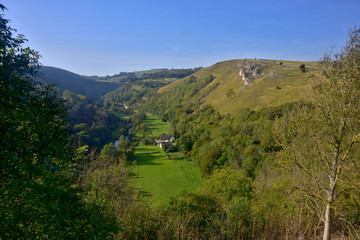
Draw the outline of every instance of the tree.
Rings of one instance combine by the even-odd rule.
[[[203,176],[207,176],[211,174],[214,169],[219,168],[223,165],[224,161],[224,160],[222,157],[223,152],[221,148],[222,147],[216,146],[211,148],[210,148],[203,157],[201,163],[200,169],[201,173]]]
[[[305,64],[302,64],[298,67],[300,68],[302,72],[306,72],[306,69]]]
[[[226,94],[228,98],[232,98],[235,94],[234,90],[233,89],[229,89]]]
[[[135,131],[140,134],[144,137],[145,137],[145,135],[153,133],[152,132],[152,131],[148,126],[147,124],[143,123],[142,123],[136,127]]]
[[[349,38],[343,51],[332,59],[330,55],[326,54],[323,60],[323,72],[316,78],[313,88],[311,99],[311,106],[302,106],[287,125],[287,131],[288,137],[283,138],[281,142],[285,150],[285,158],[289,159],[297,174],[298,188],[304,192],[312,201],[322,206],[322,216],[324,223],[323,240],[330,239],[332,223],[336,217],[341,216],[341,198],[353,198],[359,207],[360,167],[360,158],[358,149],[360,145],[360,121],[359,117],[360,111],[360,31],[355,28],[349,34]],[[358,224],[347,220],[343,222],[348,225],[348,229],[358,229]]]
[[[15,30],[8,26],[8,21],[1,13],[0,18],[0,157],[0,239],[46,239],[54,236],[65,239],[94,238],[106,238],[111,230],[111,225],[107,217],[102,216],[100,211],[92,205],[86,205],[79,196],[79,190],[73,186],[76,178],[75,174],[77,163],[82,159],[72,147],[68,137],[65,119],[66,110],[62,100],[57,95],[53,88],[36,83],[30,79],[36,75],[36,71],[40,64],[38,63],[39,55],[36,51],[22,47],[26,40],[23,35],[13,36]],[[0,8],[3,12],[6,8],[0,4]]]

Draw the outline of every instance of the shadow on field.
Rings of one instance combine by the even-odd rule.
[[[158,159],[159,157],[158,155],[154,155],[148,154],[146,155],[142,155],[138,156],[138,161],[137,165],[163,165],[163,163],[154,162],[154,160]]]
[[[141,153],[136,153],[136,155],[140,154],[144,154],[151,153],[156,151],[157,152],[161,152],[158,150],[159,148],[155,146],[157,145],[153,145],[154,149],[149,150],[148,146],[142,147],[138,147],[136,148],[136,152],[140,152]]]

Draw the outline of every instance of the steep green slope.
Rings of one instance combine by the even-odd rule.
[[[202,94],[211,91],[201,101],[203,105],[210,104],[221,113],[234,113],[243,108],[258,109],[265,107],[277,106],[289,102],[300,100],[306,98],[306,94],[311,86],[310,81],[314,74],[318,72],[320,68],[319,63],[315,62],[280,61],[268,60],[231,60],[224,61],[203,69],[193,74],[198,81],[207,77],[211,74],[216,78],[213,81],[201,90],[198,94]],[[246,65],[257,65],[259,69],[259,75],[252,78],[253,82],[244,88],[244,81],[238,72]],[[184,78],[159,89],[158,93],[163,93],[180,86],[187,80]],[[303,63],[307,72],[302,72],[299,67]]]
[[[53,67],[43,66],[39,70],[39,77],[35,80],[48,84],[54,84],[58,87],[60,91],[69,90],[75,93],[80,94],[86,95],[90,98],[95,99],[99,98],[107,93],[113,91],[121,85],[115,82],[110,82],[100,81],[90,77],[84,76],[79,75],[65,70]]]
[[[108,78],[97,78],[99,79],[103,79],[107,81],[121,81],[125,82],[120,87],[113,91],[105,95],[105,100],[111,102],[116,102],[117,104],[121,104],[134,107],[134,104],[138,103],[147,98],[157,91],[158,89],[178,80],[197,72],[201,68],[194,68],[190,69],[161,69],[137,72],[127,73],[121,73]]]

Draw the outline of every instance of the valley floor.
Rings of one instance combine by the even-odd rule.
[[[137,157],[136,164],[133,169],[133,185],[144,197],[148,199],[151,204],[156,204],[167,203],[170,199],[181,191],[186,190],[190,191],[196,189],[202,181],[199,169],[192,165],[188,159],[176,160],[169,160],[161,148],[156,145],[146,145],[139,143],[134,150]],[[148,125],[152,132],[148,137],[155,137],[156,134],[168,134],[169,128],[168,124],[152,116],[147,116],[144,122]]]

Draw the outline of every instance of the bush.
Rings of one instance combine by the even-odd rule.
[[[168,147],[168,152],[177,152],[178,150],[177,146],[176,145],[172,145]]]
[[[141,141],[143,144],[148,145],[154,145],[155,143],[155,141],[151,138],[142,138]]]
[[[300,68],[302,72],[306,72],[305,64],[302,64],[298,67]]]

